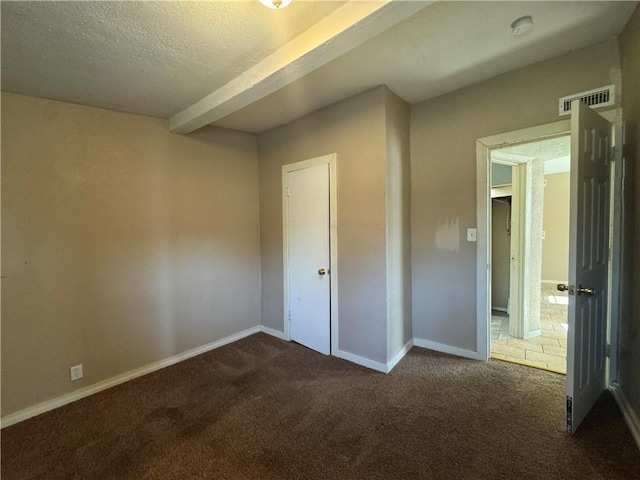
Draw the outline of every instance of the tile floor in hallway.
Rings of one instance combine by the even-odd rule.
[[[540,336],[524,340],[509,336],[509,318],[506,313],[492,311],[492,358],[502,360],[509,361],[534,367],[553,371],[559,373],[566,374],[566,362],[568,319],[568,297],[566,293],[557,291],[555,284],[541,284],[541,307],[540,311],[542,332]]]

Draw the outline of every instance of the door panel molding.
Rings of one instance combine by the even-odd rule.
[[[567,411],[567,433],[574,433],[600,395],[607,387],[607,367],[606,354],[610,288],[608,255],[610,235],[610,201],[612,149],[612,124],[576,99],[572,104],[571,188],[570,201],[571,206],[570,223],[569,284],[575,286],[575,295],[569,295],[569,327],[567,349],[567,397],[573,407]],[[579,294],[582,286],[595,291],[589,294]]]

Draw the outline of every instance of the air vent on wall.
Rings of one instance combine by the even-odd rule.
[[[615,104],[615,87],[613,84],[608,86],[603,87],[583,92],[563,97],[559,99],[559,116],[566,115],[571,113],[571,101],[578,99],[593,108],[599,108]]]

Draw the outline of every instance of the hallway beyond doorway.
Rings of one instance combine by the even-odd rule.
[[[541,335],[525,340],[509,336],[509,318],[507,314],[496,310],[492,311],[491,340],[491,358],[507,361],[564,374],[566,374],[567,338],[568,326],[568,297],[566,292],[558,292],[554,284],[542,283],[541,288],[541,303],[540,312],[542,331]]]

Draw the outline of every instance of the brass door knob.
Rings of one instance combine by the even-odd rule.
[[[579,295],[583,294],[591,296],[596,294],[596,290],[591,288],[583,287],[582,288],[581,284],[577,290],[578,294]]]
[[[326,274],[326,270],[323,268],[322,268],[318,270],[318,275],[322,276]]]
[[[573,295],[574,293],[574,287],[571,285],[561,284],[557,284],[557,290],[563,292],[567,291],[569,295]]]

